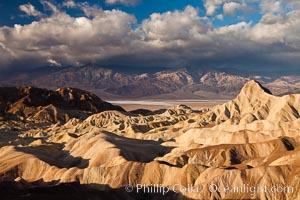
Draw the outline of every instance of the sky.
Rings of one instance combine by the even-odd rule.
[[[237,69],[294,70],[300,69],[300,0],[294,0],[156,0],[94,0],[88,1],[68,0],[0,0],[0,71],[31,70],[44,66],[62,67],[67,66],[79,66],[91,63],[99,65],[146,67],[198,67],[205,66],[239,68]]]

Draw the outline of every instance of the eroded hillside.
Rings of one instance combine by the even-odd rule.
[[[15,119],[2,119],[0,131],[0,179],[2,183],[10,183],[22,191],[27,190],[33,197],[37,192],[32,188],[57,187],[68,187],[75,188],[83,186],[98,192],[102,194],[91,198],[105,199],[107,194],[110,198],[121,199],[160,199],[164,197],[172,199],[300,199],[300,187],[299,183],[300,169],[300,133],[300,103],[300,94],[295,94],[278,97],[273,95],[258,83],[250,80],[243,88],[236,98],[222,105],[215,106],[209,111],[204,110],[196,111],[186,106],[181,105],[151,113],[145,116],[116,110],[109,110],[97,113],[83,119],[73,118],[62,124],[53,123],[45,127],[38,123],[33,123],[31,127],[26,126],[26,118],[22,121]],[[159,185],[171,189],[165,197],[161,193],[154,194],[136,194],[136,187],[141,184],[147,186]],[[253,188],[258,186],[266,188],[248,191],[230,190],[234,187],[244,187]],[[125,192],[128,185],[132,186],[133,192]],[[191,187],[195,190],[182,190],[177,187],[186,188]],[[278,186],[290,190],[278,191]],[[213,186],[218,186],[220,190],[215,190]]]

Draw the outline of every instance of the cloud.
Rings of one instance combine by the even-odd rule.
[[[80,2],[76,3],[72,0],[67,0],[63,2],[62,6],[68,8],[76,8],[82,10],[87,17],[91,17],[99,15],[101,15],[102,11],[103,11],[101,7],[96,4],[92,5],[91,5],[87,2]]]
[[[279,0],[262,0],[260,4],[261,12],[264,13],[279,13],[283,11],[281,4],[281,1]]]
[[[222,21],[224,18],[225,17],[221,14],[218,14],[216,17],[217,19]]]
[[[178,10],[161,13],[154,13],[139,24],[134,16],[116,9],[110,10],[103,10],[92,6],[79,4],[87,9],[95,11],[80,17],[74,17],[58,9],[50,16],[41,18],[27,25],[16,25],[12,27],[0,27],[0,68],[11,67],[12,71],[16,67],[39,67],[45,65],[76,65],[94,62],[101,64],[121,64],[135,66],[168,66],[172,67],[208,65],[225,66],[260,66],[267,65],[278,66],[284,64],[291,66],[297,66],[300,58],[300,10],[294,9],[281,14],[267,12],[257,24],[242,21],[234,24],[218,27],[214,27],[203,18],[199,16],[199,12],[196,8],[189,6],[182,10]]]
[[[162,14],[155,13],[151,15],[149,19],[143,21],[142,25],[142,29],[145,35],[147,41],[154,40],[166,41],[183,40],[188,40],[191,38],[196,37],[198,33],[207,29],[201,22],[197,9],[191,6],[188,6],[182,11],[167,12]]]
[[[223,10],[224,15],[235,15],[236,11],[239,10],[244,12],[246,11],[250,11],[255,10],[255,4],[257,4],[258,0],[204,0],[204,6],[206,10],[206,15],[208,16],[212,16],[219,15],[222,11],[220,10],[224,9]]]
[[[287,4],[289,6],[295,9],[298,8],[300,8],[300,1],[298,0],[284,0]]]
[[[276,15],[269,13],[265,14],[262,18],[261,21],[252,28],[252,38],[257,41],[263,44],[273,44],[282,45],[282,47],[277,50],[283,49],[283,47],[288,48],[291,50],[293,49],[298,51],[300,48],[300,37],[299,33],[300,29],[300,10],[294,11],[288,13],[284,15]]]
[[[223,11],[225,15],[235,15],[237,10],[241,9],[245,6],[239,3],[233,2],[228,2],[230,3],[225,3],[223,6]]]
[[[66,0],[63,2],[63,6],[68,8],[72,8],[76,7],[76,3],[72,0]]]
[[[0,41],[0,46],[2,50],[6,51],[10,56],[15,57],[15,55],[13,51],[8,48],[1,42]]]
[[[12,62],[13,63],[17,58],[15,54],[12,50],[7,47],[6,46],[6,45],[1,42],[0,43],[0,52],[1,56],[0,61],[0,72],[3,69],[8,69]]]
[[[48,60],[47,58],[47,62],[52,66],[54,66],[61,67],[62,65],[62,64],[53,59],[49,58]]]
[[[105,3],[111,5],[117,4],[121,4],[127,6],[133,6],[138,4],[139,0],[105,0]]]
[[[98,6],[96,5],[91,6],[87,3],[79,3],[81,4],[77,4],[77,7],[82,10],[85,14],[86,16],[91,17],[99,15],[102,15],[100,14],[104,11]]]
[[[54,13],[59,13],[60,11],[57,6],[50,2],[45,0],[40,0],[40,2],[44,7],[45,10],[49,10],[53,12]]]
[[[58,12],[49,17],[46,17],[27,25],[16,25],[13,27],[0,27],[0,41],[8,48],[15,52],[19,60],[26,60],[30,59],[35,62],[31,65],[44,65],[48,63],[50,58],[58,63],[65,64],[73,64],[79,62],[90,62],[105,59],[119,55],[130,49],[122,47],[133,41],[136,36],[130,25],[136,23],[135,17],[119,10],[105,10],[90,19],[86,17],[73,17],[63,12]]]
[[[209,17],[210,16],[214,15],[217,8],[225,2],[225,0],[204,0],[204,6],[206,9],[206,13]]]
[[[32,4],[28,3],[26,4],[21,5],[20,4],[19,9],[25,13],[26,13],[27,16],[31,16],[38,17],[42,16],[42,13],[36,10],[34,6]]]

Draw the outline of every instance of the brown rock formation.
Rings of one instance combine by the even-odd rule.
[[[45,122],[57,122],[59,121],[64,122],[71,118],[75,118],[84,119],[91,114],[101,112],[107,110],[115,110],[124,111],[122,108],[103,101],[94,94],[73,88],[60,88],[55,91],[31,87],[2,87],[0,90],[0,115],[8,117],[14,117],[36,121]]]

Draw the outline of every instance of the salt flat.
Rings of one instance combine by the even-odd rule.
[[[144,108],[143,109],[153,110],[152,111],[160,109],[165,109],[169,107],[177,105],[182,104],[186,105],[194,109],[197,109],[210,108],[216,105],[224,103],[229,100],[200,100],[196,99],[178,100],[159,100],[155,99],[157,100],[120,100],[118,101],[114,100],[112,101],[108,100],[109,103],[113,104],[120,105],[125,109],[129,111],[132,110]]]

